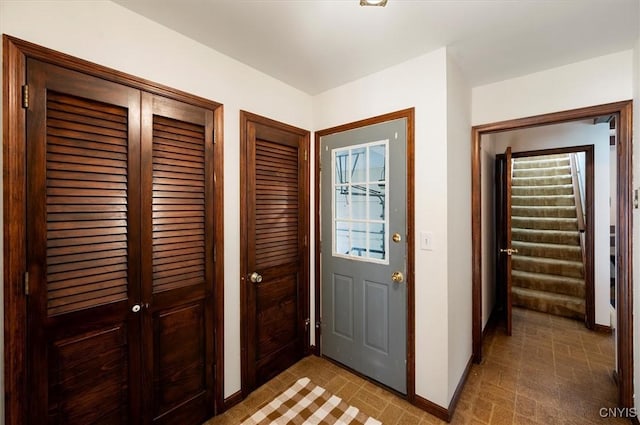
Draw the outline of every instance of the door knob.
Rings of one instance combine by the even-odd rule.
[[[404,281],[404,277],[402,272],[398,271],[394,271],[391,277],[391,278],[394,283],[400,283]]]
[[[510,248],[506,249],[500,249],[500,250],[501,253],[505,253],[509,256],[513,255],[518,253],[518,249],[513,249]]]
[[[262,277],[259,273],[255,272],[253,272],[250,276],[249,278],[252,283],[261,283],[263,278]]]
[[[132,306],[132,312],[136,313],[140,312],[141,308],[141,305],[137,304]]]

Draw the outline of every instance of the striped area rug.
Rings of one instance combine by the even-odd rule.
[[[242,422],[242,425],[264,425],[268,424],[287,425],[300,425],[307,424],[328,425],[333,424],[344,425],[348,424],[359,425],[381,425],[380,421],[370,418],[354,407],[347,404],[340,398],[331,394],[321,387],[315,385],[307,378],[303,378]]]

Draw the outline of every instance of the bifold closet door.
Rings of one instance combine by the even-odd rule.
[[[27,110],[27,264],[29,287],[27,332],[29,415],[30,424],[88,425],[147,424],[199,425],[214,413],[214,351],[213,286],[214,275],[213,132],[213,112],[32,59],[26,65],[31,104]]]
[[[92,424],[129,424],[140,415],[140,317],[140,241],[140,173],[140,91],[30,59],[27,63],[27,80],[30,90],[30,103],[27,113],[27,218],[28,324],[28,413],[31,424],[87,425]]]
[[[213,111],[145,93],[142,95],[142,283],[145,311],[144,315],[143,362],[151,391],[145,391],[145,410],[154,424],[200,424],[213,414],[214,358],[213,298],[214,260],[213,251],[214,229],[213,178]]]

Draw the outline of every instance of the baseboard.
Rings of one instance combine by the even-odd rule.
[[[468,362],[461,378],[457,386],[451,401],[447,409],[449,417],[448,421],[452,418],[465,385],[469,376],[473,361],[473,357],[471,357]]]
[[[593,330],[597,332],[606,333],[612,333],[613,329],[609,326],[597,324],[594,324]]]
[[[416,394],[414,397],[414,401],[413,404],[417,407],[438,418],[449,423],[450,419],[450,415],[448,409],[434,403]]]
[[[223,404],[223,408],[222,412],[217,413],[219,414],[222,413],[230,409],[241,402],[243,399],[242,391],[237,391],[237,392],[233,394],[227,398],[224,399]]]

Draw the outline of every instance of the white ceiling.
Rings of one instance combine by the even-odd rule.
[[[358,0],[115,0],[115,2],[312,95],[319,93],[447,45],[472,86],[488,83],[631,48],[640,36],[640,0],[389,0],[387,7],[361,7]]]

